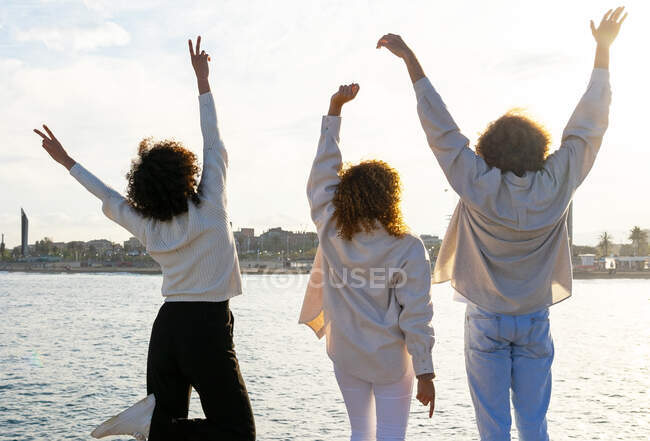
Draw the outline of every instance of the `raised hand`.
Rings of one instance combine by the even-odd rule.
[[[69,157],[62,145],[47,126],[43,125],[44,130],[49,134],[47,136],[38,129],[34,129],[34,132],[38,134],[42,139],[42,146],[54,160],[64,166],[69,170],[75,165],[75,161]]]
[[[621,26],[628,14],[626,12],[623,16],[624,7],[619,7],[614,10],[611,9],[605,13],[601,20],[600,24],[596,27],[593,20],[590,21],[591,31],[598,45],[609,47],[616,38],[620,30]]]
[[[352,83],[348,85],[341,85],[338,90],[338,91],[333,94],[330,101],[330,109],[327,115],[335,116],[339,116],[343,105],[348,102],[355,98],[360,89],[360,85],[356,83]]]
[[[390,33],[385,35],[378,40],[376,48],[378,49],[382,47],[386,48],[392,53],[403,60],[404,60],[412,82],[416,82],[425,76],[424,72],[415,55],[411,49],[406,44],[400,36],[395,34]]]
[[[389,33],[380,38],[377,44],[376,48],[378,49],[384,47],[397,56],[404,59],[411,54],[411,50],[402,39],[401,36],[395,34]]]
[[[191,58],[191,62],[196,75],[200,93],[202,94],[210,91],[210,88],[208,80],[209,72],[209,67],[208,63],[210,60],[210,56],[203,50],[201,50],[201,36],[197,36],[196,49],[194,49],[191,38],[188,42],[189,50]]]

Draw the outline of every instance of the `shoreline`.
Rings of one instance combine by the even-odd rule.
[[[115,274],[119,273],[149,275],[158,275],[162,274],[161,269],[154,267],[144,267],[140,268],[126,267],[96,267],[74,268],[57,267],[53,268],[36,268],[25,266],[15,266],[0,267],[0,272],[23,273],[60,274]],[[302,268],[297,269],[269,268],[264,269],[260,268],[241,268],[241,275],[252,274],[271,275],[280,274],[285,275],[292,274],[309,274],[310,270]]]
[[[0,272],[56,274],[97,274],[101,273],[115,274],[120,273],[146,275],[161,275],[161,268],[149,267],[140,268],[126,267],[97,267],[75,268],[33,268],[28,266],[18,265],[9,265],[4,267],[0,267]],[[650,271],[626,272],[618,272],[614,274],[610,274],[606,272],[589,272],[582,271],[573,273],[573,279],[580,280],[613,279],[650,279]],[[282,268],[244,268],[241,268],[241,275],[290,275],[309,274],[311,269],[305,268],[292,268],[288,269]]]

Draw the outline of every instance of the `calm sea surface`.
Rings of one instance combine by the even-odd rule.
[[[95,425],[145,396],[146,355],[150,329],[162,300],[159,291],[162,277],[120,274],[64,275],[0,273],[0,440],[88,440]],[[556,347],[553,394],[548,416],[552,440],[650,440],[650,281],[636,280],[576,281],[573,298],[551,308],[551,321]],[[235,332],[237,352],[252,401],[260,440],[345,440],[349,435],[345,411],[322,340],[318,342],[309,329],[296,324],[307,276],[245,276],[245,294],[230,301],[237,318]],[[465,380],[462,350],[463,305],[452,301],[449,285],[433,286],[437,342],[433,353],[438,375],[436,413],[430,421],[424,407],[413,401],[407,440],[477,440],[470,399]],[[190,416],[202,416],[198,397],[193,393]]]

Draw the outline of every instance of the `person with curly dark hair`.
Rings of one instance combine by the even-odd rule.
[[[147,397],[99,426],[91,434],[97,438],[112,435],[131,435],[140,440],[175,440],[231,439],[250,441],[255,440],[255,425],[250,403],[233,345],[234,318],[229,307],[229,299],[242,293],[240,270],[233,235],[227,213],[225,188],[228,165],[227,154],[218,130],[215,106],[208,79],[210,57],[200,49],[201,37],[197,37],[196,52],[190,39],[189,50],[199,89],[200,119],[203,138],[203,170],[200,178],[196,155],[175,141],[143,139],[127,176],[128,189],[126,198],[106,185],[69,156],[50,129],[44,125],[47,134],[35,130],[42,138],[43,148],[89,191],[102,201],[102,209],[106,216],[122,226],[142,242],[150,256],[159,263],[163,274],[162,294],[165,300],[153,325],[149,347],[147,366]],[[192,386],[199,394],[206,419],[188,419],[189,399]]]
[[[511,110],[496,120],[491,122],[479,138],[476,147],[476,154],[481,156],[489,167],[497,168],[503,173],[511,172],[521,178],[528,172],[543,171],[551,140],[550,134],[540,123],[532,119],[520,110]]]
[[[201,202],[198,190],[198,175],[200,171],[195,154],[184,147],[181,143],[172,140],[154,141],[150,138],[146,138],[141,141],[138,150],[138,157],[132,161],[131,169],[126,176],[128,183],[126,200],[129,204],[145,217],[166,221],[171,220],[174,216],[182,214],[188,211],[188,203],[192,203],[198,206]]]
[[[398,35],[386,34],[378,41],[377,48],[384,47],[404,60],[416,93],[418,114],[430,147],[450,184],[460,197],[442,244],[433,274],[434,284],[451,280],[457,298],[467,304],[465,323],[465,356],[467,376],[481,440],[509,440],[511,431],[510,390],[521,441],[548,441],[546,414],[551,396],[551,366],[555,354],[549,323],[549,307],[571,296],[572,276],[567,220],[568,207],[576,190],[592,168],[607,128],[611,93],[609,79],[609,49],[625,18],[623,7],[605,13],[598,27],[591,21],[591,30],[597,44],[594,67],[588,87],[565,128],[559,150],[547,156],[549,136],[539,124],[519,114],[509,113],[492,123],[480,137],[475,152],[470,149],[468,139],[463,136],[411,50]]]
[[[403,440],[406,432],[414,378],[418,378],[418,400],[430,406],[429,417],[433,412],[435,395],[432,355],[434,336],[431,324],[433,312],[430,294],[431,270],[428,254],[420,238],[410,232],[404,223],[400,209],[400,181],[398,173],[383,161],[373,160],[344,168],[338,144],[342,106],[355,97],[360,89],[358,83],[340,87],[331,99],[328,115],[323,117],[319,144],[307,186],[307,194],[319,240],[319,245],[299,321],[311,327],[319,338],[326,335],[327,347],[349,416],[352,440],[378,439]]]

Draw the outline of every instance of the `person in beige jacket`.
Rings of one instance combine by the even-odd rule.
[[[570,251],[567,224],[568,209],[576,190],[584,180],[594,164],[607,128],[611,93],[609,81],[609,48],[616,36],[625,17],[623,8],[608,11],[597,28],[592,21],[591,30],[597,44],[594,66],[587,89],[565,128],[559,149],[548,156],[549,136],[540,125],[526,116],[510,112],[493,122],[480,137],[475,151],[469,148],[469,141],[461,132],[411,50],[398,35],[386,34],[379,41],[377,47],[384,47],[404,60],[415,89],[418,114],[430,147],[450,184],[461,198],[453,215],[441,247],[434,271],[434,283],[450,281],[458,299],[468,304],[465,320],[465,356],[467,376],[481,441],[508,441],[511,429],[510,390],[520,441],[547,441],[548,437],[546,416],[551,394],[551,366],[555,355],[549,320],[549,307],[571,296],[572,281]]]
[[[326,335],[328,356],[333,360],[335,374],[345,402],[351,424],[351,440],[404,440],[410,407],[414,375],[418,380],[418,400],[430,407],[429,416],[433,413],[435,395],[432,353],[434,335],[431,323],[433,311],[430,295],[431,269],[427,252],[421,240],[407,229],[403,222],[399,206],[400,183],[398,173],[384,162],[374,160],[343,168],[339,146],[340,114],[343,104],[353,99],[359,91],[358,83],[342,87],[332,96],[328,115],[323,117],[319,144],[307,186],[307,193],[312,215],[318,234],[319,246],[299,322],[310,325],[319,338]]]

